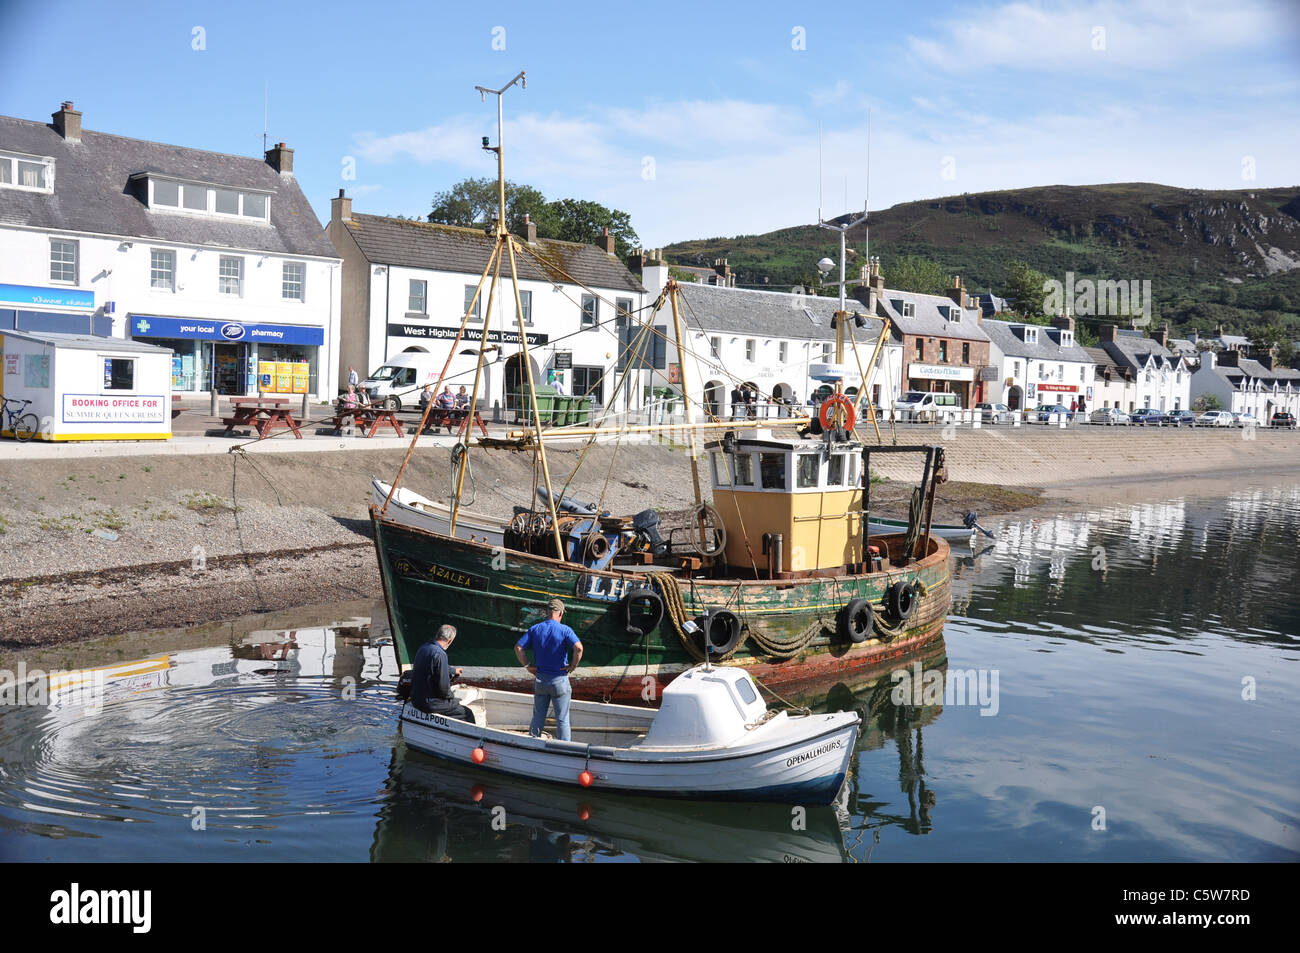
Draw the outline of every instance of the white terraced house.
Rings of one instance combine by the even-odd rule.
[[[1153,337],[1148,337],[1138,330],[1120,329],[1113,325],[1107,324],[1100,327],[1100,346],[1120,366],[1126,369],[1134,378],[1136,409],[1150,408],[1163,412],[1190,408],[1191,371],[1186,362],[1166,348],[1168,328],[1157,331]]]
[[[293,150],[281,143],[259,158],[227,155],[83,130],[81,113],[65,102],[49,123],[0,116],[0,330],[58,332],[129,338],[172,350],[172,396],[215,390],[228,395],[257,394],[259,362],[293,362],[305,391],[324,399],[333,395],[338,353],[341,264],[293,174]]]
[[[999,379],[988,391],[988,401],[1005,403],[1010,410],[1030,410],[1044,404],[1068,406],[1082,398],[1090,412],[1096,405],[1094,359],[1074,340],[1074,319],[1058,318],[1049,326],[984,319],[981,326],[991,341],[991,363],[999,368]]]
[[[1275,364],[1270,356],[1264,355],[1257,359],[1244,358],[1238,350],[1225,350],[1220,352],[1207,351],[1202,354],[1201,366],[1192,377],[1191,391],[1193,400],[1203,395],[1212,395],[1218,398],[1222,409],[1236,413],[1249,413],[1262,424],[1267,424],[1274,412],[1285,411],[1300,419],[1300,370]]]

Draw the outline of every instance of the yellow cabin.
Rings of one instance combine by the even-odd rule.
[[[761,429],[748,436],[728,434],[724,440],[707,443],[714,506],[726,528],[726,561],[735,568],[754,566],[758,574],[770,577],[827,574],[855,569],[863,564],[862,462],[861,443],[779,439]]]

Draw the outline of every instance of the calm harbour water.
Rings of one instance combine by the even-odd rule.
[[[937,701],[921,692],[896,705],[888,672],[819,689],[806,697],[819,708],[857,707],[866,715],[852,775],[837,806],[808,810],[804,829],[795,830],[790,807],[681,803],[578,791],[494,776],[408,751],[396,730],[392,647],[372,644],[363,619],[328,628],[264,633],[159,657],[109,681],[101,711],[88,715],[74,688],[51,695],[52,703],[0,707],[0,860],[311,860],[604,861],[731,860],[859,862],[893,860],[1300,860],[1300,500],[1297,486],[1242,491],[1229,497],[1100,508],[1047,519],[1008,518],[995,545],[954,546],[953,608],[943,641],[923,661],[930,683],[971,681],[997,693]]]

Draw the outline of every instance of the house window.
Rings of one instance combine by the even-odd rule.
[[[939,341],[939,358],[941,363],[948,363],[948,341]]]
[[[970,347],[969,343],[962,343],[962,364],[970,364]]]
[[[902,308],[902,315],[905,317],[914,317],[915,313],[915,304],[910,302],[904,302]]]
[[[1080,370],[1080,382],[1083,383],[1086,381],[1086,366],[1081,365]]]
[[[243,268],[244,258],[235,256],[221,256],[219,260],[219,293],[240,296],[242,294]]]
[[[152,185],[152,205],[162,207],[180,207],[180,187],[177,183],[162,181],[154,181]]]
[[[822,360],[829,363],[833,357],[833,345],[828,342],[823,344],[822,356]]]
[[[409,279],[408,312],[423,315],[427,313],[427,284],[425,280]]]
[[[103,390],[134,390],[134,359],[112,358],[104,358],[104,371]]]
[[[242,199],[241,215],[245,217],[256,218],[265,220],[267,216],[267,209],[268,203],[267,196],[258,194],[244,193]]]
[[[299,262],[285,262],[282,271],[282,299],[305,301],[305,263]]]
[[[962,316],[962,312],[959,306],[954,305],[949,308],[949,319],[955,323],[960,323]]]
[[[1025,335],[1024,339],[1026,343],[1033,344],[1037,344],[1037,329],[1033,328],[1025,328]]]
[[[585,327],[596,326],[598,315],[598,308],[596,296],[590,295],[582,295],[581,300],[581,325]]]
[[[784,363],[787,361],[788,353],[788,346],[787,342],[780,342],[778,348],[778,358],[779,362]]]
[[[626,326],[634,307],[634,303],[632,299],[624,298],[616,298],[616,327],[620,328]]]
[[[603,388],[604,368],[597,366],[574,366],[572,370],[573,387],[570,393],[575,397],[590,396],[596,405],[603,405]]]
[[[231,190],[221,189],[214,189],[214,211],[220,214],[235,215],[239,214],[239,193]]]
[[[161,290],[174,291],[175,285],[175,262],[174,251],[154,249],[151,252],[151,288]]]
[[[747,339],[745,343],[745,360],[752,363],[755,359],[756,349],[756,343],[755,339]]]
[[[1059,363],[1058,368],[1058,375],[1057,379],[1063,381],[1064,379],[1064,365]]]
[[[163,179],[149,178],[149,208],[160,209],[178,209],[202,215],[238,217],[266,221],[268,217],[269,196],[262,194],[191,183],[180,183]]]
[[[711,355],[713,359],[720,359],[721,339],[717,335],[709,338]]]
[[[78,280],[77,273],[77,263],[78,243],[74,241],[56,240],[50,240],[50,280],[57,282],[76,284]]]
[[[1043,380],[1047,379],[1045,364],[1040,362],[1038,372],[1039,379]]]
[[[0,154],[0,186],[8,188],[46,192],[53,192],[53,167],[52,160],[32,158],[15,155]]]
[[[208,209],[208,188],[192,185],[185,185],[181,191],[184,209],[206,213]]]
[[[915,356],[917,360],[923,359],[923,341],[920,337],[915,340]]]
[[[526,326],[531,326],[533,323],[531,312],[532,300],[532,290],[519,290],[519,303],[522,309],[521,314],[522,314],[523,322]]]
[[[481,302],[481,298],[476,299],[477,285],[464,285],[463,311],[471,321],[481,321],[480,308]]]
[[[1019,377],[1020,373],[1020,366],[1019,361],[1013,361],[1013,376]]]

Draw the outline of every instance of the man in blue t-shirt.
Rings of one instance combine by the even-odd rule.
[[[548,602],[549,618],[532,626],[516,644],[515,653],[520,662],[534,677],[534,712],[530,728],[530,736],[540,737],[550,705],[554,703],[558,739],[567,741],[571,739],[569,713],[572,690],[568,675],[578,667],[584,648],[573,630],[561,622],[566,607],[558,598]],[[532,649],[535,664],[529,665],[525,649]]]

